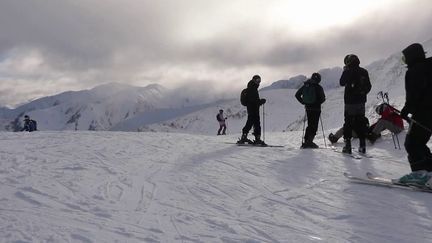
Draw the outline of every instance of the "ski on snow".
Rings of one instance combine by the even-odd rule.
[[[396,188],[407,189],[413,191],[418,191],[432,193],[432,189],[425,187],[421,187],[413,185],[405,184],[397,182],[397,179],[384,178],[384,177],[377,176],[370,172],[366,172],[366,177],[359,177],[351,175],[345,171],[344,176],[351,180],[352,182],[371,185],[387,187],[392,188]]]
[[[233,144],[238,146],[251,147],[285,147],[282,145],[271,145],[265,144],[267,145],[256,144],[252,144],[246,143],[242,144],[231,142],[225,142],[228,144]]]
[[[343,153],[342,150],[338,149],[337,147],[331,146],[330,148],[335,152],[340,153],[348,157],[351,157],[355,159],[369,158],[373,158],[373,156],[369,154],[365,153],[365,154],[357,152],[356,153],[354,147],[353,150],[354,150],[351,154],[345,153]]]

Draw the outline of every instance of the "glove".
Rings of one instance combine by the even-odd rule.
[[[261,104],[261,105],[266,103],[266,99],[262,99],[260,100]]]
[[[404,106],[401,111],[400,114],[400,115],[404,120],[409,121],[410,121],[410,118],[408,116],[409,112],[407,107],[405,106]]]

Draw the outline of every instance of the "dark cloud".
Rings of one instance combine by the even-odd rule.
[[[421,42],[432,38],[432,30],[429,25],[432,21],[432,3],[428,0],[414,0],[400,3],[368,13],[343,25],[301,35],[288,29],[277,28],[264,21],[262,8],[271,3],[260,0],[240,1],[158,0],[103,0],[34,0],[30,1],[2,0],[0,4],[0,78],[4,85],[13,85],[14,77],[22,83],[37,83],[46,88],[46,94],[37,91],[42,95],[53,94],[55,85],[70,89],[75,82],[77,87],[89,87],[106,82],[125,82],[144,85],[148,82],[160,82],[164,84],[194,82],[198,83],[211,82],[230,85],[237,80],[247,80],[252,73],[260,73],[271,81],[342,64],[343,57],[349,53],[357,53],[364,65],[399,51],[412,42]],[[41,63],[23,70],[21,63],[31,63],[35,60]],[[35,93],[20,93],[23,101]]]

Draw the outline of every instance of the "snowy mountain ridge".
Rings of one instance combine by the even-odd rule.
[[[229,119],[229,128],[232,132],[240,130],[246,117],[245,109],[239,104],[237,96],[230,99],[218,100],[217,97],[205,99],[201,98],[193,98],[193,95],[183,94],[182,90],[169,90],[157,84],[141,87],[112,83],[98,86],[90,90],[64,92],[58,95],[41,98],[12,110],[1,108],[0,113],[0,129],[7,130],[17,130],[21,125],[23,115],[28,114],[34,119],[38,121],[39,130],[97,130],[130,131],[156,131],[213,134],[216,126],[215,116],[219,109],[224,109]],[[260,93],[263,98],[267,98],[266,111],[266,130],[271,131],[283,131],[301,129],[304,112],[301,105],[294,99],[294,91],[308,78],[302,74],[286,80],[281,80],[261,89]],[[372,84],[372,90],[368,97],[367,105],[369,118],[373,119],[375,115],[373,111],[374,106],[381,101],[376,99],[376,94],[380,91],[389,92],[390,102],[398,108],[402,107],[404,99],[404,76],[406,68],[401,61],[401,53],[395,53],[389,57],[364,66],[369,72]],[[322,121],[330,128],[335,128],[341,125],[343,119],[340,115],[342,110],[343,88],[339,87],[339,79],[342,69],[338,67],[319,70],[322,76],[322,84],[326,91],[327,100],[323,107]],[[432,50],[432,40],[424,44],[425,50]]]

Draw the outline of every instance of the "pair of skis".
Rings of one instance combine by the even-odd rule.
[[[266,145],[260,144],[246,143],[240,144],[242,143],[225,142],[228,144],[234,144],[238,146],[253,147],[285,147],[282,145],[274,145],[264,144]]]
[[[351,154],[345,153],[341,150],[333,146],[330,148],[335,152],[340,153],[348,157],[350,157],[354,159],[371,158],[373,158],[373,156],[369,154],[365,153],[362,153],[356,152],[354,148],[352,150],[354,151]]]
[[[425,186],[421,187],[422,186],[400,183],[399,183],[397,179],[393,179],[381,177],[369,172],[366,173],[366,177],[360,177],[352,175],[346,172],[343,175],[351,181],[357,183],[372,185],[379,186],[394,188],[398,188],[405,189],[413,191],[418,191],[432,193],[432,189]]]

